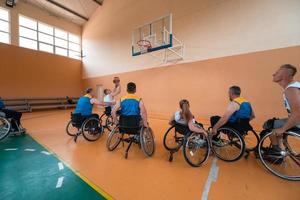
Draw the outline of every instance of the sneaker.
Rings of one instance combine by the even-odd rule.
[[[283,162],[284,158],[283,154],[282,156],[282,151],[278,149],[271,148],[269,149],[265,152],[263,157],[264,157],[265,160],[273,164],[281,164]]]

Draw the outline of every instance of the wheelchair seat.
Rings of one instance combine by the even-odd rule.
[[[175,129],[175,131],[183,135],[186,135],[190,133],[191,131],[189,129],[188,125],[186,125],[178,123],[174,120],[172,123],[174,125]]]
[[[84,120],[84,117],[79,113],[71,113],[71,119],[73,126],[79,129],[80,129]]]
[[[106,107],[105,108],[104,114],[107,116],[110,116],[111,115],[112,107],[110,106]]]
[[[141,117],[140,115],[136,115],[128,116],[120,115],[119,122],[119,129],[120,133],[133,134],[139,134],[141,127]]]
[[[244,135],[246,135],[248,131],[254,130],[253,129],[253,128],[250,123],[250,119],[238,119],[238,127],[231,127],[234,128],[240,133]]]

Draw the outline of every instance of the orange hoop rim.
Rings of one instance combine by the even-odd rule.
[[[148,40],[139,40],[137,43],[137,44],[140,48],[144,48],[148,49],[152,48],[151,42]]]

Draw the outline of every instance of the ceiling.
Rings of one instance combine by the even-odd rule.
[[[79,25],[84,25],[92,15],[98,7],[102,5],[104,0],[18,0],[23,2],[32,4],[49,12],[53,15],[66,19],[75,23]]]

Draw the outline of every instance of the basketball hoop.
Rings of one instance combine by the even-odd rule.
[[[137,42],[138,47],[139,45],[140,51],[142,54],[144,53],[147,53],[149,49],[153,48],[152,47],[151,42],[148,40],[141,40]]]

